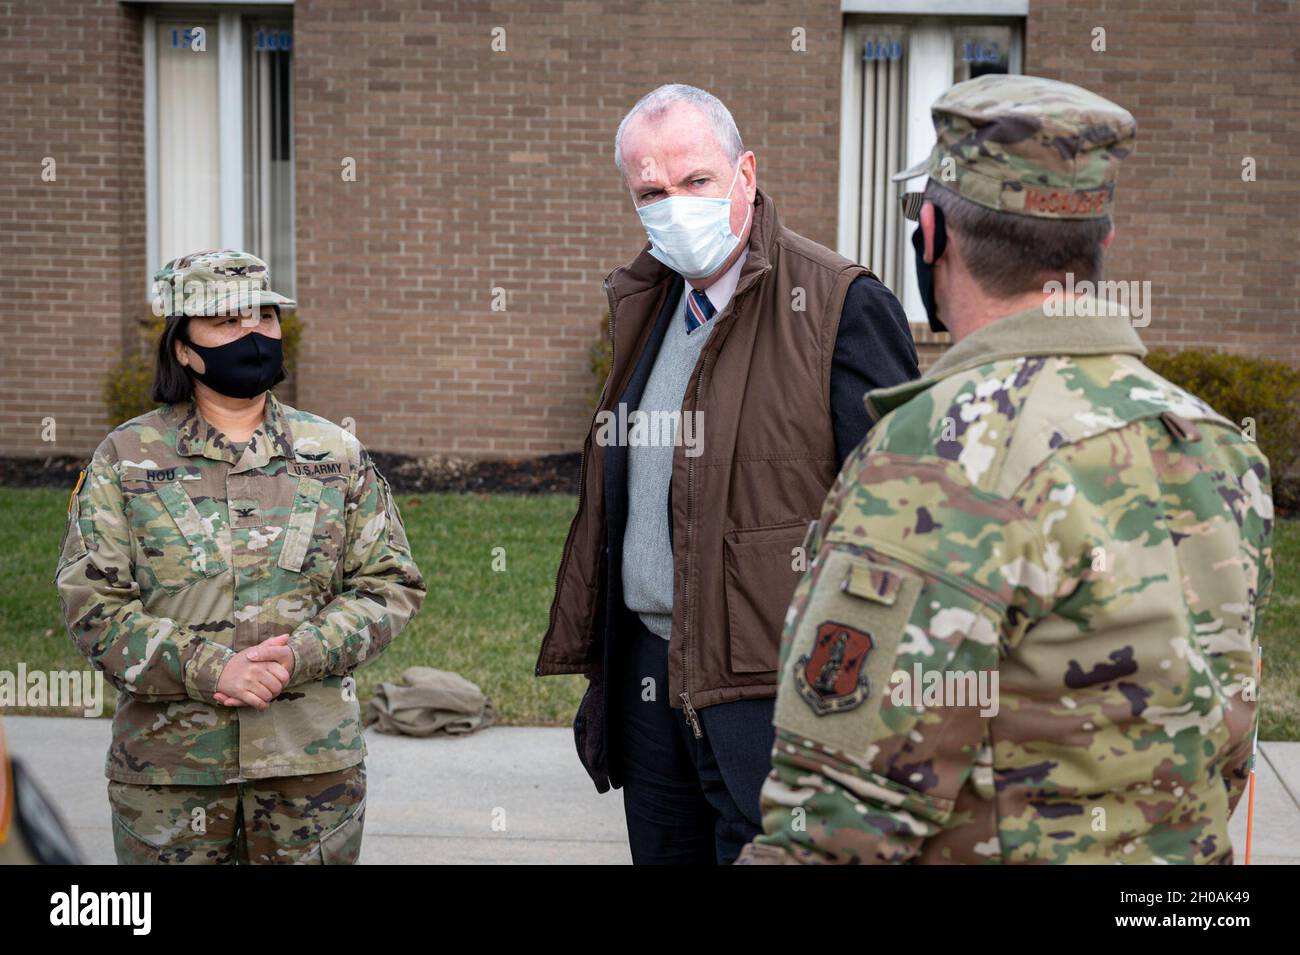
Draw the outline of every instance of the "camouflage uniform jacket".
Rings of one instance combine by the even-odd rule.
[[[743,854],[748,862],[1129,863],[1227,863],[1233,859],[1227,823],[1247,776],[1255,718],[1256,615],[1270,588],[1272,510],[1268,462],[1236,426],[1141,363],[1145,351],[1121,310],[1090,318],[1047,318],[1037,309],[1007,317],[957,343],[921,381],[870,393],[868,400],[882,418],[842,469],[807,550],[814,558],[796,591],[783,634],[773,770],[762,791],[764,833]],[[975,703],[980,679],[997,688],[991,707]]]
[[[119,690],[105,775],[126,783],[203,785],[340,770],[363,761],[365,749],[356,692],[346,674],[381,653],[419,607],[425,588],[387,484],[353,434],[323,419],[291,408],[269,396],[266,417],[238,459],[224,436],[201,417],[192,403],[165,406],[119,426],[101,443],[73,496],[56,576],[68,629],[78,648]],[[296,662],[290,683],[266,710],[224,707],[212,701],[219,674],[235,652],[287,632]]]

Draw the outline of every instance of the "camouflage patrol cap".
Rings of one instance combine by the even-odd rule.
[[[1087,219],[1104,217],[1111,211],[1119,161],[1131,152],[1137,124],[1131,114],[1120,106],[1076,85],[1025,75],[991,74],[954,85],[930,107],[938,140],[928,158],[890,178],[901,181],[928,174],[935,183],[975,203],[1000,212],[1053,219]]]
[[[265,261],[247,252],[226,249],[196,252],[171,260],[154,274],[154,310],[156,315],[250,315],[263,305],[272,305],[284,308],[295,307],[297,302],[270,290],[269,271]]]

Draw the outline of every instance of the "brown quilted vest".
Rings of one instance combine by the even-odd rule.
[[[675,448],[670,497],[674,571],[673,625],[669,650],[669,700],[693,719],[695,709],[726,701],[775,696],[779,641],[789,600],[805,565],[796,558],[809,521],[815,520],[838,469],[829,398],[830,370],[841,311],[849,284],[870,271],[779,225],[773,201],[759,189],[746,259],[731,303],[711,321],[716,323],[692,374],[682,406],[683,415],[699,411],[703,453],[692,457]],[[593,440],[596,417],[584,443],[579,505],[564,547],[548,626],[537,664],[537,675],[598,672],[603,666],[603,633],[607,567],[604,486],[606,449]],[[644,250],[630,265],[607,276],[613,347],[612,369],[596,413],[615,410],[668,298],[682,280]]]

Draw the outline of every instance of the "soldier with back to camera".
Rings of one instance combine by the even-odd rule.
[[[950,330],[956,343],[920,381],[872,392],[867,400],[881,419],[839,474],[809,545],[814,560],[795,593],[783,640],[772,772],[762,790],[764,833],[746,847],[741,862],[926,863],[1231,863],[1228,820],[1247,779],[1256,709],[1254,686],[1258,612],[1270,590],[1272,509],[1268,462],[1232,422],[1142,364],[1145,351],[1123,309],[1091,296],[1062,300],[1050,283],[1100,279],[1103,250],[1109,244],[1117,165],[1130,149],[1136,122],[1117,105],[1077,86],[1029,76],[990,75],[956,85],[932,106],[939,141],[927,161],[893,178],[931,177],[924,193],[904,197],[908,217],[920,219],[914,242],[920,289],[933,326]]]

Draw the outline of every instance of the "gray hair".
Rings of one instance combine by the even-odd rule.
[[[669,84],[661,86],[642,97],[625,116],[617,129],[614,147],[615,164],[620,172],[625,174],[621,152],[623,137],[627,127],[633,118],[643,113],[650,119],[659,119],[674,103],[687,103],[701,110],[708,119],[718,144],[734,163],[745,150],[735,121],[727,107],[716,97],[704,90],[684,84]]]
[[[930,179],[924,193],[925,198],[939,207],[949,228],[961,234],[961,258],[984,291],[997,297],[1006,298],[1033,291],[1041,291],[1045,280],[1072,271],[1078,280],[1097,282],[1103,278],[1104,241],[1111,228],[1110,217],[1076,220],[1039,218],[1000,212],[975,203]]]

